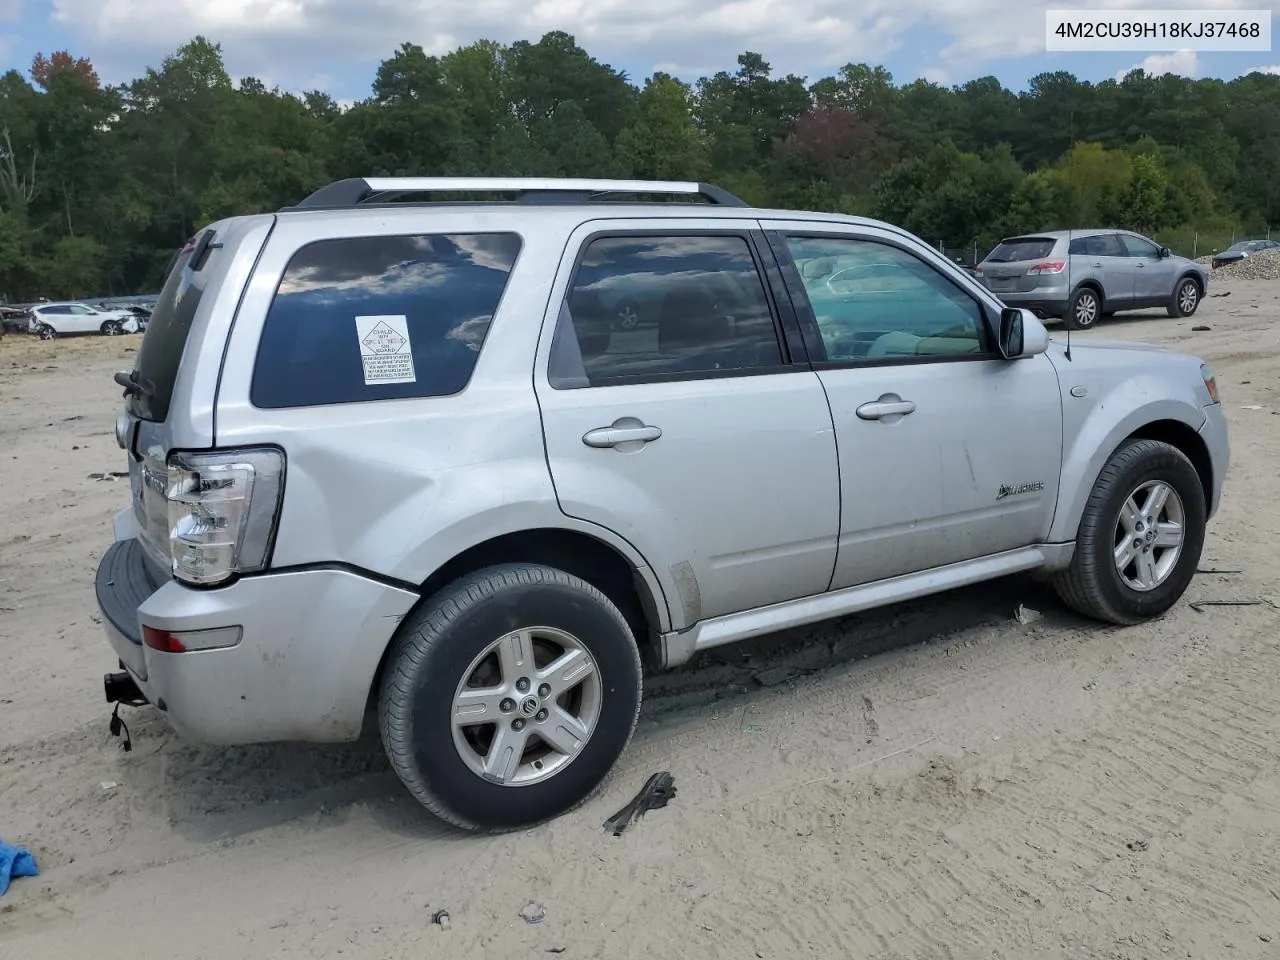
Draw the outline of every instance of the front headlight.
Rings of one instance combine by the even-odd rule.
[[[1216,379],[1210,367],[1206,364],[1202,364],[1200,370],[1203,382],[1210,399],[1210,403],[1218,403],[1219,401]]]

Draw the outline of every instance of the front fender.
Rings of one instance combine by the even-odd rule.
[[[1049,537],[1049,542],[1067,542],[1075,539],[1085,505],[1105,464],[1124,440],[1148,424],[1159,421],[1178,421],[1198,432],[1207,418],[1203,409],[1195,402],[1167,396],[1167,381],[1154,377],[1141,376],[1129,379],[1087,407],[1090,397],[1078,398],[1070,394],[1064,395],[1064,455],[1059,497]]]

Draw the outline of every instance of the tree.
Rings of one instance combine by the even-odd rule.
[[[689,87],[669,75],[658,73],[648,80],[639,97],[637,119],[619,137],[619,156],[637,177],[662,180],[675,179],[701,180],[709,174],[710,152],[704,137],[692,120],[693,94]]]

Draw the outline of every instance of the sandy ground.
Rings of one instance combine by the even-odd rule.
[[[111,431],[119,396],[109,373],[129,366],[136,340],[0,341],[0,722],[0,837],[33,848],[43,872],[0,897],[0,956],[21,958],[386,957],[607,957],[1111,958],[1280,956],[1280,588],[1280,283],[1220,285],[1193,321],[1123,316],[1087,336],[1151,340],[1200,354],[1214,364],[1233,432],[1233,462],[1221,513],[1211,525],[1203,568],[1185,600],[1264,600],[1253,606],[1177,607],[1163,621],[1120,631],[1071,616],[1039,585],[1017,578],[719,652],[688,669],[650,681],[638,736],[605,789],[574,814],[532,831],[486,839],[442,828],[406,797],[373,740],[348,747],[195,748],[172,737],[152,711],[126,711],[136,749],[126,755],[108,734],[100,677],[115,666],[96,621],[91,577],[127,488],[88,476],[124,468]],[[673,772],[679,795],[618,839],[601,825],[658,769]],[[529,900],[546,908],[545,921],[531,926],[518,915]],[[1045,614],[1029,626],[1012,618],[1020,602]],[[438,909],[450,912],[449,930],[430,922]]]

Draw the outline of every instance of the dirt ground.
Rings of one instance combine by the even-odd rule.
[[[1158,341],[1213,363],[1232,429],[1233,461],[1221,512],[1211,525],[1202,567],[1184,602],[1158,623],[1120,630],[1071,616],[1038,584],[1017,578],[717,652],[686,670],[650,680],[638,736],[604,789],[575,813],[533,831],[481,839],[442,828],[407,798],[372,740],[347,747],[199,748],[176,740],[152,711],[125,711],[135,750],[109,737],[100,677],[115,666],[96,619],[91,577],[128,490],[123,482],[91,477],[125,468],[111,432],[119,396],[109,374],[131,364],[136,338],[0,342],[0,838],[34,850],[42,875],[17,881],[0,901],[0,956],[19,958],[429,957],[1022,958],[1280,957],[1280,507],[1280,282],[1219,284],[1194,320],[1170,320],[1161,313],[1119,318],[1084,336]],[[679,794],[617,839],[601,826],[658,769],[673,772]],[[1019,603],[1044,613],[1031,625],[1013,618]],[[530,900],[546,910],[538,925],[519,916]],[[1191,609],[1194,600],[1256,602]],[[447,930],[431,922],[438,909],[451,915]]]

